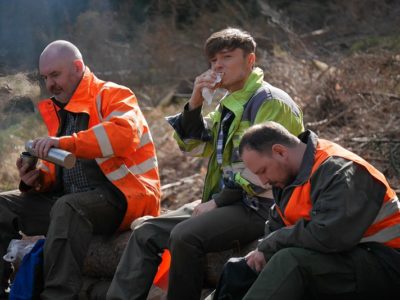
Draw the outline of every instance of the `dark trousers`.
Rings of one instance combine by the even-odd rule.
[[[347,252],[326,254],[301,248],[288,248],[278,251],[268,262],[243,299],[248,300],[261,300],[330,299],[388,299],[389,295],[394,293],[399,294],[400,290],[400,276],[393,270],[384,267],[378,256],[365,247],[356,247],[352,250]]]
[[[11,239],[20,237],[18,233],[19,230],[28,235],[46,235],[46,240],[44,248],[44,289],[41,295],[41,299],[77,299],[81,285],[81,268],[93,234],[111,234],[117,229],[124,215],[124,210],[119,203],[120,199],[106,187],[99,187],[87,192],[70,194],[61,196],[45,193],[21,193],[17,191],[6,192],[0,194],[0,255],[3,256]],[[1,259],[0,266],[1,275],[7,267],[5,262]]]
[[[173,300],[181,300],[200,299],[201,291],[203,284],[203,271],[205,267],[206,253],[230,249],[237,245],[248,243],[263,235],[266,215],[269,206],[261,206],[260,210],[256,212],[241,203],[217,208],[211,211],[195,217],[191,217],[193,209],[199,202],[183,206],[177,210],[157,218],[148,220],[135,229],[122,256],[107,295],[107,299],[146,299],[159,264],[161,260],[160,255],[167,247],[170,251],[172,258],[169,276],[168,299]]]

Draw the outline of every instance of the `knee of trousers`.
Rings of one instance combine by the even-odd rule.
[[[142,247],[146,247],[156,253],[158,253],[164,249],[162,248],[166,248],[168,237],[164,238],[164,235],[160,233],[160,229],[155,225],[150,222],[146,221],[134,229],[131,237],[136,243]]]
[[[50,213],[51,220],[52,219],[59,217],[66,217],[64,216],[69,215],[74,212],[72,211],[74,210],[71,204],[70,205],[70,201],[69,197],[63,196],[58,199],[52,207]]]
[[[82,218],[86,219],[85,213],[84,211],[84,207],[81,206],[80,197],[73,193],[71,194],[64,195],[57,199],[52,208],[50,214],[51,218],[52,218],[59,215],[70,214],[81,216]]]
[[[310,264],[310,259],[312,259],[310,256],[311,251],[306,249],[293,247],[288,247],[290,248],[285,248],[280,250],[272,256],[270,260],[267,263],[270,265],[275,265],[281,268],[287,268],[291,269],[296,268],[302,268],[307,266],[307,264]]]
[[[66,195],[59,198],[55,203],[52,208],[50,212],[50,224],[48,234],[50,234],[56,238],[66,238],[70,237],[70,233],[76,230],[80,230],[80,232],[90,233],[92,230],[92,225],[90,221],[86,218],[84,213],[75,202],[76,198],[72,195]]]
[[[177,249],[177,248],[181,249],[188,248],[192,249],[195,248],[199,250],[202,249],[202,243],[201,241],[192,230],[191,226],[188,226],[187,222],[181,222],[175,226],[170,235],[169,246],[170,244],[170,249],[173,251]]]

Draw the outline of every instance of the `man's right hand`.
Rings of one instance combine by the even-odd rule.
[[[260,273],[265,266],[266,265],[266,261],[263,253],[259,251],[257,249],[253,251],[252,251],[245,256],[246,262],[249,267],[258,273]]]
[[[197,77],[196,78],[194,84],[192,95],[189,101],[189,110],[192,110],[197,108],[203,104],[204,100],[203,96],[202,95],[202,89],[204,88],[208,88],[212,90],[216,88],[217,74],[217,73],[211,70],[208,70]]]
[[[208,202],[198,204],[194,209],[192,215],[192,217],[198,216],[202,214],[210,211],[217,208],[217,206],[214,199],[209,201],[206,201]]]
[[[16,162],[16,166],[17,166],[19,172],[19,176],[22,182],[23,182],[27,185],[32,187],[36,187],[38,185],[39,181],[39,177],[40,171],[36,169],[31,170],[29,164],[23,164],[22,159],[18,158]]]

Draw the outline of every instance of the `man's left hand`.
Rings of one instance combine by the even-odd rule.
[[[194,208],[192,215],[192,217],[197,216],[198,216],[204,213],[212,210],[216,208],[217,208],[217,206],[214,200],[210,200],[210,201],[203,203],[201,203]]]

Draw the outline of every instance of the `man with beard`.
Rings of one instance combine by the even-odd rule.
[[[39,158],[44,158],[52,147],[59,148],[73,153],[78,158],[74,168],[68,169],[44,161],[36,167],[32,168],[18,159],[16,163],[21,180],[19,190],[0,194],[0,257],[4,254],[11,239],[19,238],[19,230],[29,235],[45,235],[43,272],[44,286],[40,299],[77,299],[82,283],[81,268],[93,234],[111,234],[118,229],[126,229],[134,219],[144,215],[154,215],[159,215],[160,184],[154,146],[147,123],[139,108],[136,97],[130,89],[113,83],[100,80],[85,65],[81,54],[77,47],[69,42],[60,40],[51,43],[43,50],[39,62],[39,71],[48,91],[54,96],[40,102],[38,107],[49,132],[49,136],[35,139],[32,144],[33,150]],[[0,270],[4,284],[7,279],[5,262],[1,259]]]
[[[398,294],[400,289],[400,204],[395,192],[390,187],[384,175],[359,156],[332,142],[318,138],[316,134],[308,130],[297,137],[275,122],[268,122],[250,128],[243,136],[239,148],[243,161],[250,170],[257,175],[262,183],[272,184],[275,203],[266,222],[265,237],[259,241],[257,249],[251,252],[244,259],[231,259],[226,265],[213,299],[275,299],[289,300],[296,299],[373,299],[388,299],[387,296]],[[254,282],[246,294],[239,295],[234,286],[229,286],[229,277],[235,277],[235,272],[259,274],[253,276]]]

